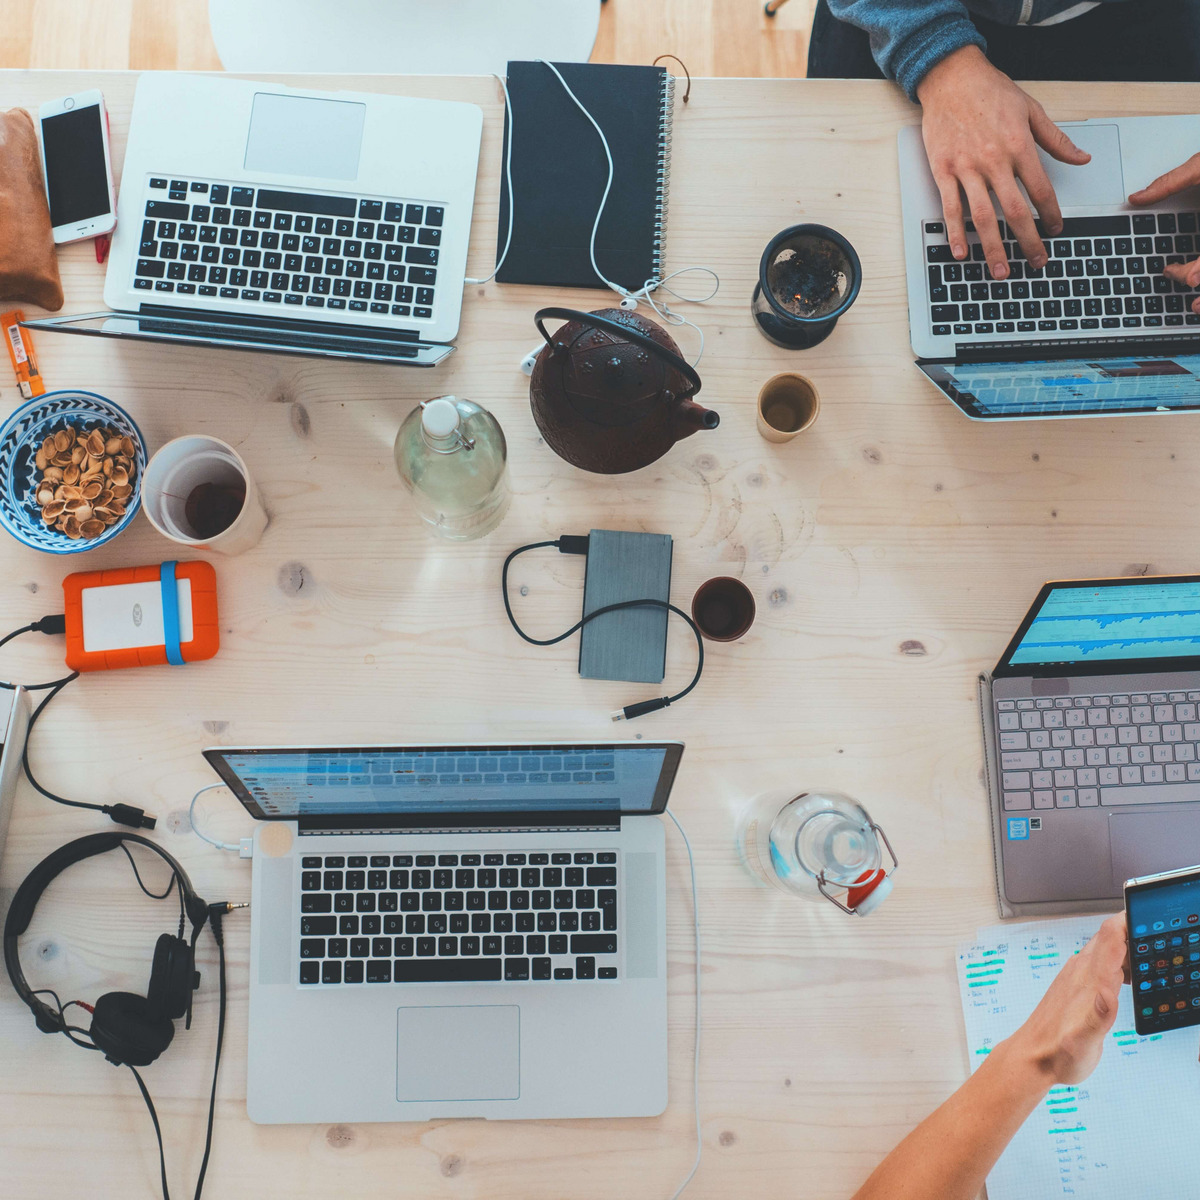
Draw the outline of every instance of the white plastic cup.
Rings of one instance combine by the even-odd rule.
[[[142,483],[142,506],[152,525],[167,538],[180,544],[230,555],[240,554],[258,543],[268,523],[268,517],[253,479],[238,452],[222,440],[204,435],[186,435],[166,443],[149,461]],[[237,518],[227,529],[208,539],[197,537],[185,514],[186,501],[194,488],[206,483],[222,486],[244,486],[245,499]]]

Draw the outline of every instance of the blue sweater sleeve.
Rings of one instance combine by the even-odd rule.
[[[828,0],[830,10],[835,17],[864,30],[869,35],[872,54],[883,73],[901,86],[910,99],[916,101],[916,88],[927,72],[949,54],[970,43],[986,49],[986,42],[971,20],[962,0]]]

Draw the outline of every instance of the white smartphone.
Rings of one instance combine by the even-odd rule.
[[[115,197],[109,147],[108,120],[100,90],[89,90],[44,103],[39,108],[39,135],[44,177],[55,243],[63,244],[110,232],[116,225]]]

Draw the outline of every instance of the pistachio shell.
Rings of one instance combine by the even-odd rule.
[[[48,464],[49,460],[44,448],[39,447],[35,453],[35,466],[37,470],[44,471]]]
[[[95,518],[80,522],[80,528],[81,532],[85,538],[94,538],[99,536],[104,532],[105,526],[102,520]]]
[[[78,465],[71,464],[65,468],[63,477],[66,484],[73,485],[77,484],[82,476]]]
[[[96,458],[100,458],[105,452],[106,447],[105,438],[98,429],[91,431],[86,442],[86,449],[89,456]]]
[[[129,474],[127,469],[123,467],[114,467],[111,475],[112,483],[116,486],[129,485]]]
[[[43,518],[47,523],[51,523],[56,520],[62,515],[65,510],[65,505],[63,501],[59,500],[52,500],[43,506]]]
[[[135,454],[135,445],[131,437],[124,435],[121,440],[122,452],[128,457],[133,458]]]
[[[81,488],[69,483],[65,483],[56,488],[55,498],[63,500],[77,499],[81,499]]]
[[[107,458],[103,461],[103,465],[102,469],[105,476],[111,477],[113,470],[113,459]]]
[[[127,499],[132,495],[133,487],[127,483],[126,484],[114,485],[111,489],[112,498],[123,500]]]
[[[94,501],[100,496],[103,489],[99,479],[95,478],[85,481],[81,488],[81,495],[85,500]]]
[[[73,430],[68,431],[70,427],[55,433],[53,438],[56,451],[59,452],[69,451],[73,445],[75,439]]]
[[[47,485],[42,485],[38,489],[35,495],[35,500],[39,506],[46,505],[55,499],[53,486]]]
[[[50,466],[44,470],[44,478],[47,482],[56,483],[61,483],[63,480],[63,469],[58,467]]]

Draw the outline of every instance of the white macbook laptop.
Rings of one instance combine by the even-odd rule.
[[[919,368],[966,416],[983,420],[1104,416],[1200,410],[1200,317],[1190,309],[1200,292],[1163,277],[1163,265],[1200,257],[1200,191],[1189,190],[1144,210],[1131,208],[1126,197],[1190,157],[1200,143],[1200,115],[1101,119],[1063,125],[1075,142],[1093,156],[1086,167],[1067,166],[1041,154],[1065,218],[1060,235],[1043,239],[1050,256],[1044,268],[1031,270],[1001,213],[1001,227],[1012,271],[1007,281],[991,279],[977,234],[968,226],[969,258],[960,264],[951,257],[938,190],[930,173],[918,126],[904,128],[898,138],[911,340]]]
[[[667,1104],[667,1043],[664,832],[661,820],[684,746],[679,743],[625,743],[316,748],[211,748],[204,755],[259,824],[254,838],[247,1106],[252,1119],[262,1123],[420,1121],[438,1117],[547,1118],[655,1115]]]
[[[148,71],[139,79],[120,184],[117,227],[108,262],[104,299],[112,311],[29,321],[33,328],[429,366],[449,356],[458,330],[482,125],[481,109],[469,104],[350,92],[322,92],[223,77]]]
[[[0,858],[2,858],[18,781],[22,770],[22,762],[31,711],[29,691],[19,685],[9,693],[11,704],[4,726],[3,740],[0,744]]]

